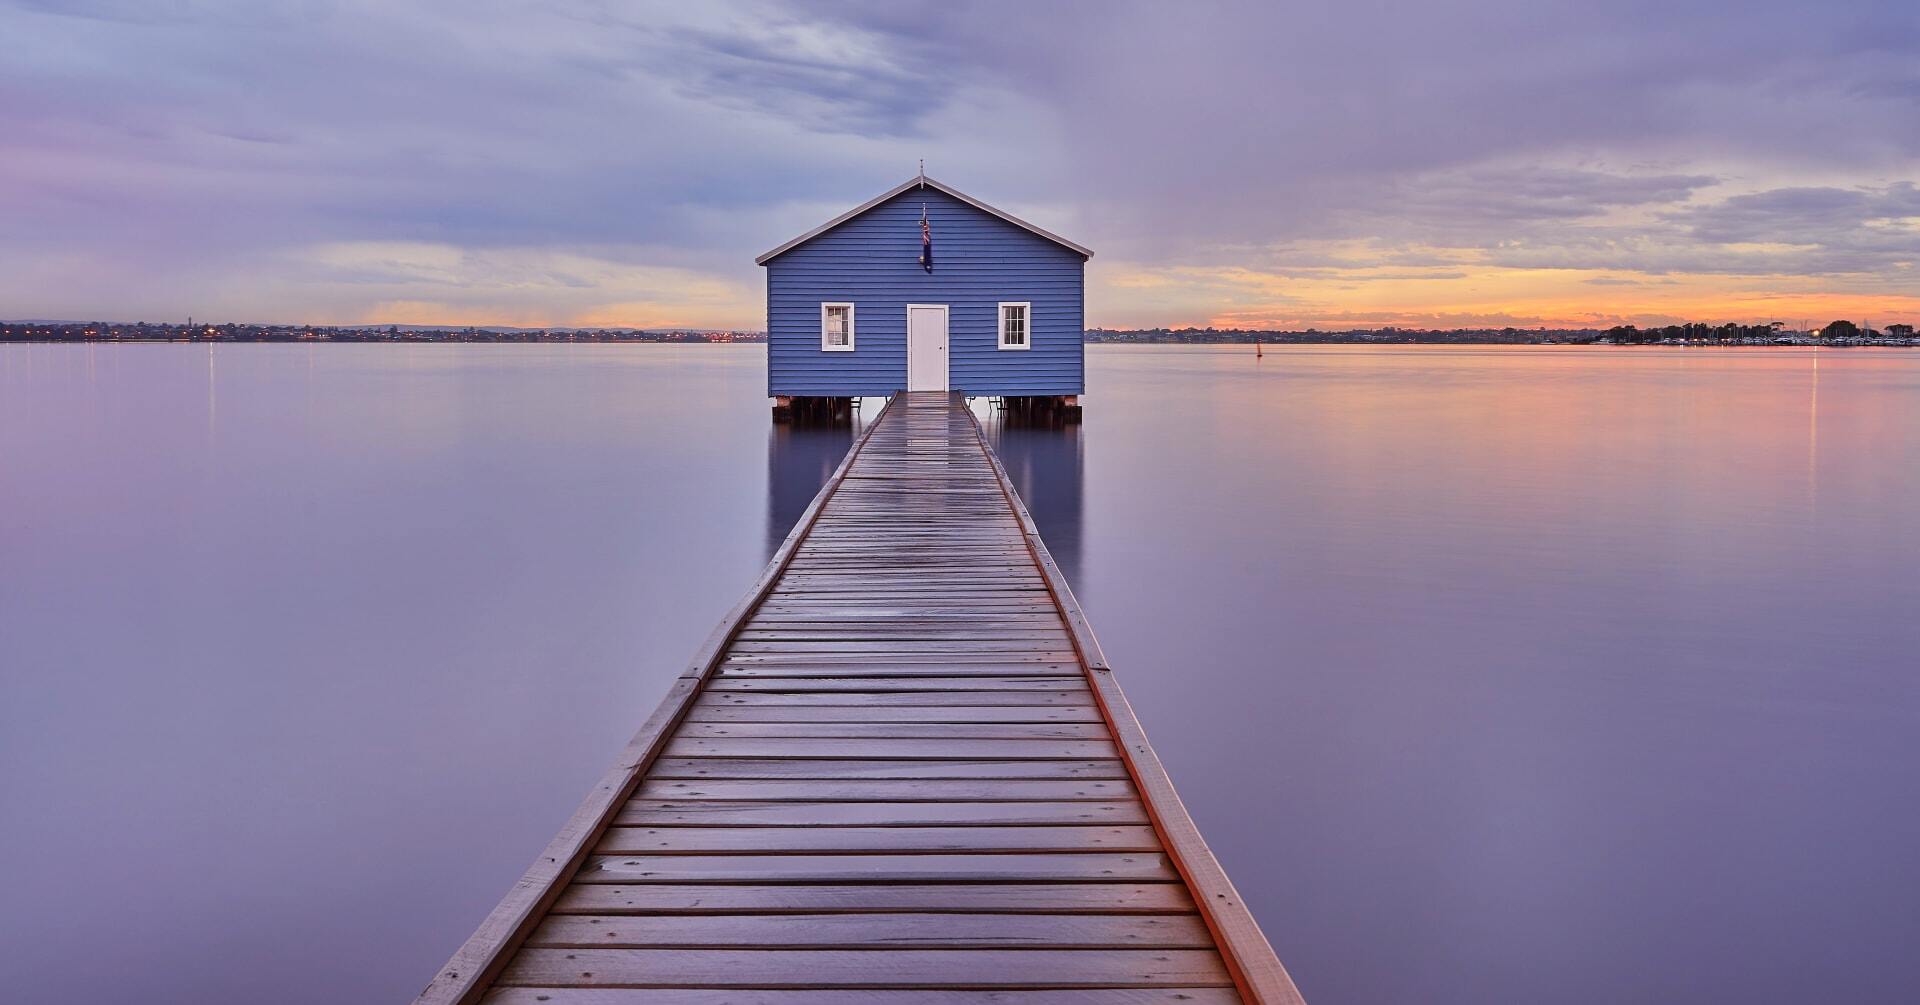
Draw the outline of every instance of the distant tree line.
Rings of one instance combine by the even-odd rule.
[[[1419,344],[1423,343],[1506,344],[1582,341],[1600,338],[1604,333],[1590,329],[1552,329],[1490,328],[1431,330],[1389,326],[1375,329],[1321,330],[1316,328],[1294,331],[1205,327],[1135,329],[1089,329],[1084,333],[1087,343],[1264,344]]]
[[[1577,344],[1715,344],[1738,345],[1798,344],[1852,344],[1871,341],[1877,344],[1915,344],[1913,325],[1892,323],[1877,331],[1842,319],[1814,331],[1790,330],[1783,321],[1764,324],[1726,324],[1692,323],[1645,328],[1625,324],[1606,329],[1470,328],[1442,330],[1389,327],[1374,329],[1280,331],[1205,327],[1134,329],[1088,329],[1084,335],[1087,343],[1146,344]]]
[[[1843,319],[1810,332],[1791,330],[1778,321],[1762,325],[1692,323],[1648,328],[1625,325],[1605,329],[1469,328],[1442,330],[1387,327],[1372,329],[1279,331],[1207,327],[1085,330],[1086,343],[1149,344],[1595,344],[1917,344],[1912,324],[1889,324],[1879,331]],[[200,341],[231,342],[662,342],[666,343],[765,342],[765,331],[597,329],[528,329],[434,326],[331,326],[31,321],[0,323],[0,342]]]
[[[1668,341],[1729,343],[1756,340],[1770,340],[1784,335],[1785,323],[1776,321],[1765,325],[1744,325],[1731,323],[1719,325],[1696,323],[1642,329],[1632,325],[1618,326],[1606,330],[1603,337],[1617,344],[1641,344]]]
[[[164,341],[219,342],[625,342],[666,343],[765,342],[765,332],[690,330],[585,329],[509,329],[476,327],[384,326],[324,326],[170,323],[44,322],[0,322],[0,341],[61,342]]]
[[[1675,341],[1732,344],[1774,341],[1798,341],[1799,332],[1789,333],[1783,321],[1775,321],[1765,325],[1747,325],[1733,324],[1711,325],[1698,323],[1643,329],[1630,325],[1611,328],[1604,333],[1605,339],[1620,344],[1643,344]],[[1876,339],[1911,340],[1914,334],[1914,326],[1907,324],[1890,324],[1883,330],[1875,330],[1842,318],[1804,335],[1815,340],[1833,342]]]

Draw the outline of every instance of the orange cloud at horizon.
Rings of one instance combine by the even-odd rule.
[[[510,309],[496,306],[477,308],[441,301],[417,300],[384,301],[346,316],[321,316],[307,319],[305,323],[323,326],[375,326],[391,324],[408,326],[547,329],[628,329],[710,331],[760,331],[760,323],[738,323],[724,314],[711,313],[705,318],[684,305],[652,302],[611,303],[577,310],[558,310],[547,308]]]
[[[1757,276],[1696,273],[1654,274],[1609,270],[1507,268],[1464,262],[1409,268],[1338,264],[1268,272],[1242,268],[1141,267],[1124,264],[1089,274],[1089,326],[1094,327],[1208,327],[1280,330],[1398,327],[1421,328],[1509,327],[1602,328],[1622,324],[1657,326],[1684,322],[1822,324],[1841,318],[1880,324],[1920,320],[1920,294],[1889,291],[1885,276]]]

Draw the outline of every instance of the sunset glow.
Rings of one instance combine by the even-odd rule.
[[[1089,271],[1102,309],[1123,320],[1110,326],[1214,327],[1283,330],[1395,327],[1412,328],[1499,327],[1603,328],[1622,324],[1657,326],[1703,319],[1762,324],[1777,320],[1794,327],[1817,326],[1835,318],[1863,318],[1881,322],[1920,317],[1920,295],[1846,287],[1863,284],[1825,277],[1781,275],[1736,276],[1704,273],[1649,275],[1612,270],[1507,269],[1465,264],[1424,271],[1377,267],[1336,268],[1305,275],[1226,269],[1119,267]]]

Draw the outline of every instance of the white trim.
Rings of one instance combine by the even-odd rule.
[[[1023,351],[1031,348],[1033,341],[1033,314],[1031,302],[999,302],[996,309],[997,348],[1004,351]],[[1006,312],[1007,307],[1019,307],[1023,309],[1023,342],[1019,344],[1011,344],[1007,343]]]
[[[832,352],[851,352],[855,350],[856,339],[855,334],[855,304],[851,302],[822,302],[820,306],[820,314],[821,350]],[[845,308],[847,312],[847,343],[843,345],[831,345],[828,340],[828,316],[829,308]]]
[[[1094,254],[1092,250],[1054,234],[971,197],[931,178],[915,177],[855,208],[757,257],[754,263],[762,265],[797,246],[913,188],[922,186],[934,189],[1064,247],[1090,259]]]
[[[907,355],[906,386],[907,390],[912,390],[913,358],[913,344],[911,325],[911,312],[916,309],[937,309],[941,311],[947,340],[946,358],[942,381],[943,387],[938,390],[952,390],[951,369],[951,312],[949,304],[907,303],[904,314]]]

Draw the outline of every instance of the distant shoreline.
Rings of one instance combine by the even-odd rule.
[[[1210,329],[1086,330],[1083,342],[1089,345],[1222,345],[1282,347],[1296,345],[1523,345],[1712,347],[1920,347],[1920,338],[1906,325],[1889,325],[1889,331],[1823,337],[1823,331],[1792,331],[1765,326],[1689,325],[1657,329],[1616,328],[1607,330],[1481,329],[1438,330],[1380,329],[1342,331],[1266,332]],[[198,343],[601,344],[766,344],[765,332],[693,330],[464,328],[419,326],[350,327],[170,324],[29,321],[0,323],[0,344]]]
[[[577,344],[582,345],[764,345],[767,339],[691,340],[586,338],[482,338],[382,339],[333,338],[297,339],[245,338],[120,338],[0,337],[0,347],[11,345],[165,345],[169,344],[242,345],[266,344],[345,345],[387,344],[414,345],[498,344],[503,345]],[[1267,348],[1346,346],[1450,346],[1473,347],[1563,346],[1574,348],[1920,348],[1920,339],[1882,339],[1820,340],[1772,342],[1661,341],[1624,343],[1607,342],[1433,340],[1292,340],[1261,343]],[[1130,347],[1175,345],[1252,347],[1253,343],[1201,340],[1138,342],[1087,340],[1084,345],[1107,347]]]
[[[533,329],[427,326],[315,326],[228,324],[21,321],[0,323],[0,342],[77,343],[127,342],[254,343],[530,343],[567,342],[669,344],[706,344],[767,341],[764,332],[662,329]]]

